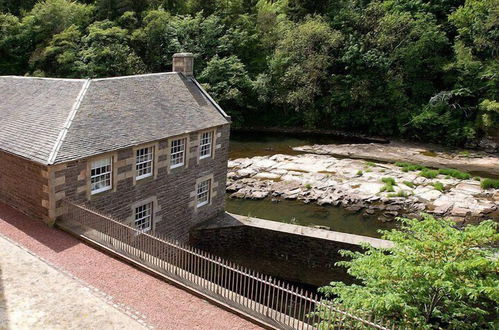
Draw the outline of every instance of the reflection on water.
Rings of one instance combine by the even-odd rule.
[[[226,201],[226,210],[231,213],[282,222],[305,226],[322,226],[329,227],[330,230],[372,237],[380,237],[379,229],[390,229],[395,227],[395,222],[382,222],[378,220],[373,216],[368,217],[358,213],[352,213],[340,207],[324,206],[320,206],[316,204],[305,204],[300,201],[295,201],[283,200],[279,202],[273,202],[267,199],[261,200],[233,199],[227,196]]]
[[[355,143],[350,139],[339,137],[320,135],[301,135],[285,133],[253,133],[231,132],[230,153],[229,158],[232,159],[259,156],[264,156],[278,154],[296,155],[302,153],[291,149],[294,147],[315,144],[334,144]]]

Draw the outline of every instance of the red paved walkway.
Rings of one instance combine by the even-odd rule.
[[[146,322],[160,329],[258,329],[257,326],[180,289],[157,279],[86,245],[63,231],[49,227],[42,223],[31,219],[0,202],[0,233],[28,249],[35,254],[47,260],[62,270],[66,271],[86,283],[113,297],[112,303],[122,304],[144,315]]]

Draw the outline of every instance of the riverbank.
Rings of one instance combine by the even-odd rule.
[[[445,175],[436,174],[434,178],[423,177],[417,170],[404,172],[402,168],[393,164],[368,162],[360,159],[338,158],[332,156],[315,154],[289,155],[278,154],[271,156],[260,156],[249,158],[240,158],[229,161],[229,167],[227,191],[231,193],[232,198],[262,199],[270,198],[277,202],[282,199],[297,199],[307,203],[316,203],[320,205],[339,205],[352,212],[362,212],[367,215],[377,214],[382,221],[391,221],[397,216],[417,216],[422,212],[453,218],[456,222],[477,221],[489,218],[498,219],[499,190],[495,189],[485,190],[480,187],[480,182],[475,179],[459,179]]]
[[[400,162],[407,162],[433,168],[451,168],[477,175],[496,178],[499,177],[499,159],[498,155],[490,154],[484,152],[463,150],[449,150],[433,145],[418,144],[412,143],[392,142],[389,144],[371,143],[367,144],[319,144],[294,147],[293,151],[338,157],[376,161],[391,163]]]

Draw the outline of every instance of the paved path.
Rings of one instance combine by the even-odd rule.
[[[46,260],[59,269],[67,272],[80,280],[93,290],[98,292],[118,308],[133,314],[135,318],[144,319],[148,324],[160,329],[215,329],[219,330],[228,329],[260,329],[257,326],[229,312],[219,308],[187,292],[153,277],[90,247],[64,232],[57,229],[51,228],[42,223],[29,218],[0,202],[0,233],[24,247],[28,250]],[[102,324],[99,329],[111,329],[106,324]]]
[[[130,316],[115,308],[77,280],[59,271],[39,258],[0,236],[0,329],[96,329],[105,324],[110,329],[148,329]]]

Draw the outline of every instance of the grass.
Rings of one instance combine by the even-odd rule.
[[[369,166],[375,166],[377,165],[373,162],[368,161],[364,163],[366,164],[364,165]]]
[[[460,156],[466,157],[470,157],[471,153],[468,151],[462,151],[458,153]]]
[[[307,190],[310,190],[312,187],[312,185],[310,184],[306,184],[304,185]]]
[[[356,174],[357,177],[359,177],[363,175],[363,171],[359,170]]]
[[[437,170],[424,169],[418,174],[421,176],[426,177],[424,178],[429,178],[431,179],[436,178],[439,173]]]
[[[415,184],[413,182],[409,181],[403,181],[403,185],[404,184],[409,187],[412,188],[416,187],[415,186]]]
[[[428,169],[422,165],[417,164],[413,164],[404,162],[396,162],[395,165],[401,168],[403,172],[415,171],[420,170],[420,171],[423,170]]]
[[[471,178],[471,175],[468,173],[462,172],[458,170],[454,169],[451,169],[443,168],[438,170],[438,173],[444,175],[459,179],[464,180],[466,180]]]
[[[481,178],[479,177],[474,177],[473,180],[480,182],[481,180]]]
[[[499,189],[499,179],[494,179],[486,178],[482,180],[480,185],[482,189]]]
[[[395,186],[397,185],[395,179],[391,177],[385,177],[381,179],[381,181],[386,184],[382,187],[381,186],[380,192],[385,192],[383,191],[390,192],[394,192],[394,190],[393,186]]]
[[[392,193],[388,194],[388,197],[400,197],[407,198],[409,196],[407,192],[400,190],[402,191],[400,191],[396,193]]]
[[[432,185],[435,189],[441,192],[443,192],[445,190],[444,185],[440,182],[436,181],[438,182],[434,182]]]

